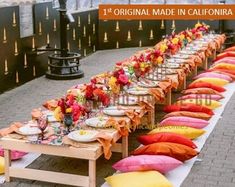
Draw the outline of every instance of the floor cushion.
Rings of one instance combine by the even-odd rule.
[[[148,145],[142,146],[138,148],[131,153],[134,155],[164,155],[172,157],[183,162],[197,156],[198,152],[196,150],[184,145],[175,143],[165,142],[158,142],[160,143],[155,143]]]
[[[138,137],[138,141],[142,144],[144,145],[148,145],[153,143],[162,142],[168,142],[182,144],[190,147],[194,149],[194,148],[198,148],[197,147],[192,140],[182,135],[176,133],[168,132],[159,132],[159,133],[143,135]]]
[[[230,82],[232,81],[232,78],[230,76],[216,73],[214,72],[207,72],[200,74],[195,77],[193,78],[195,79],[204,78],[208,77],[206,78],[218,78],[226,80]]]
[[[170,132],[182,135],[190,139],[195,139],[204,134],[206,131],[202,129],[198,129],[185,126],[164,126],[166,127],[162,126],[164,127],[158,127],[149,132],[149,134],[153,134],[161,132]]]
[[[188,88],[190,89],[195,88],[210,88],[218,92],[222,92],[226,91],[226,89],[222,87],[211,83],[205,82],[195,82],[197,83],[193,83],[189,84]]]
[[[218,68],[232,70],[234,71],[235,69],[235,65],[234,64],[224,63],[220,62],[222,63],[220,63],[213,65],[212,69],[213,68]]]
[[[225,98],[221,95],[215,94],[187,94],[189,95],[184,95],[178,98],[177,100],[192,99],[209,99],[218,101],[219,100]]]
[[[169,113],[167,112],[182,111],[198,112],[202,112],[210,115],[214,115],[214,112],[210,109],[207,107],[202,106],[190,103],[185,104],[181,105],[180,103],[177,104],[165,106],[163,110],[165,111],[163,112]]]
[[[131,172],[118,174],[105,178],[106,182],[111,186],[109,187],[173,187],[173,185],[160,173],[156,171],[144,171],[142,172]]]
[[[205,99],[184,99],[186,100],[181,100],[177,101],[177,104],[182,104],[180,105],[189,104],[195,104],[197,105],[206,107],[213,110],[214,109],[215,109],[221,106],[221,103],[217,101],[213,100]]]
[[[186,126],[195,128],[200,129],[201,129],[207,126],[209,123],[208,121],[201,119],[189,117],[181,116],[174,116],[176,117],[171,117],[167,118],[160,122],[160,126]]]
[[[24,152],[12,150],[11,153],[11,160],[16,160],[20,159],[28,153]],[[0,156],[3,156],[4,158],[4,151],[1,147],[0,149]]]
[[[139,155],[135,156],[131,156],[123,159],[114,164],[112,167],[116,170],[123,172],[142,171],[146,171],[153,170],[158,171],[163,174],[168,172],[174,169],[182,164],[182,162],[171,157],[162,155]]]
[[[5,162],[4,157],[0,157],[0,174],[3,174],[5,171]]]
[[[220,86],[224,86],[228,84],[230,82],[223,79],[217,78],[200,78],[194,81],[193,82],[193,83],[200,82],[206,82],[214,84]]]
[[[211,88],[191,88],[189,89],[184,90],[180,93],[185,94],[216,94],[221,95],[220,93],[215,90]]]
[[[184,116],[196,118],[207,120],[208,120],[213,116],[202,112],[198,112],[182,111],[176,111],[174,112],[169,113],[164,116],[164,119],[169,117],[178,116]]]

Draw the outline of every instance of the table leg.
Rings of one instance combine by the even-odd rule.
[[[195,68],[192,73],[193,78],[195,76],[197,76],[197,68],[199,67],[195,66]]]
[[[172,101],[170,100],[172,100],[171,95],[172,91],[170,90],[167,94],[166,101],[166,105],[171,105]]]
[[[5,178],[6,182],[10,182],[9,168],[11,165],[11,151],[6,149],[4,149],[4,153],[5,167]]]
[[[128,157],[128,136],[123,136],[122,139],[122,158],[124,158]]]
[[[208,58],[206,58],[203,64],[203,69],[206,70],[208,69]]]
[[[96,161],[94,160],[89,160],[89,187],[96,187]]]

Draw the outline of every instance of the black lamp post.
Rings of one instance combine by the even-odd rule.
[[[73,16],[67,12],[66,6],[67,0],[59,0],[60,8],[59,7],[60,21],[60,49],[52,49],[48,48],[45,50],[50,51],[58,51],[58,53],[56,54],[52,54],[48,56],[49,60],[49,64],[48,64],[50,68],[46,73],[46,77],[50,79],[62,80],[80,78],[84,76],[84,75],[83,71],[79,70],[79,60],[81,56],[79,53],[71,52],[68,51],[67,44],[67,24],[74,22]]]

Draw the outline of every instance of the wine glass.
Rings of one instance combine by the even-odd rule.
[[[41,140],[44,140],[44,132],[45,130],[48,126],[48,118],[43,116],[37,119],[38,128],[41,130]]]
[[[70,132],[70,128],[73,124],[73,119],[72,114],[68,113],[69,114],[64,114],[64,122],[63,120],[65,127],[66,125],[67,132],[66,130],[66,134],[69,134]]]

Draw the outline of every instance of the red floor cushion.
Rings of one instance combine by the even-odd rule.
[[[195,104],[187,104],[179,105],[181,104],[177,104],[173,105],[169,105],[164,107],[164,112],[168,112],[166,113],[177,111],[183,111],[198,112],[202,112],[210,115],[214,115],[213,111],[210,109],[206,107],[197,105]]]
[[[139,136],[138,139],[139,142],[144,145],[147,145],[160,142],[168,142],[182,144],[192,148],[197,148],[197,147],[192,140],[182,135],[176,133],[166,132],[161,132],[154,134],[150,134]]]
[[[159,143],[155,143],[148,145],[142,146],[136,149],[133,153],[133,155],[164,155],[172,157],[183,162],[190,159],[194,157],[198,154],[198,152],[190,147],[181,144],[165,142],[161,142]]]
[[[210,88],[218,92],[222,92],[226,91],[226,89],[220,86],[215,85],[215,84],[204,82],[198,82],[194,83],[191,83],[188,87],[189,89],[198,88]]]

